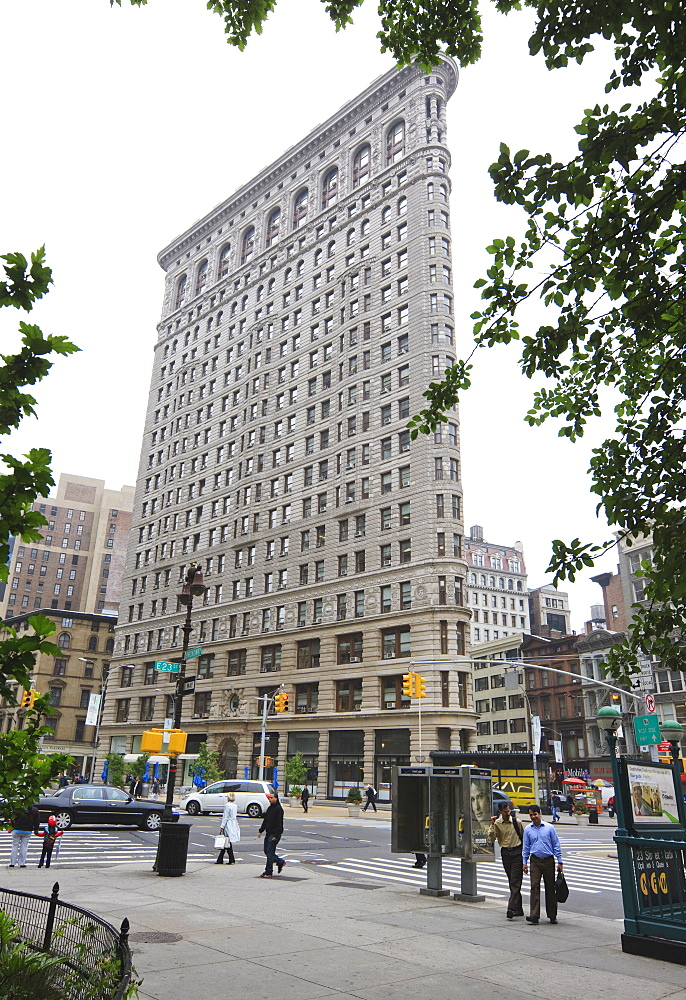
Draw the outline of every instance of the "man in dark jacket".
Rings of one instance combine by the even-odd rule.
[[[259,837],[264,831],[264,852],[266,856],[266,863],[265,870],[259,878],[272,878],[274,862],[279,875],[286,863],[284,859],[276,855],[276,848],[283,833],[284,812],[276,793],[271,793],[268,797],[270,801],[270,805],[266,811],[258,835]]]
[[[38,834],[40,825],[40,816],[36,804],[32,806],[15,816],[12,826],[12,849],[9,867],[26,867],[26,862],[29,843],[32,835]]]

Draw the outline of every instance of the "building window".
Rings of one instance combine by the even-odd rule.
[[[405,126],[404,121],[398,120],[389,128],[386,138],[386,163],[388,165],[397,161],[404,155],[405,149]]]
[[[194,699],[194,706],[193,715],[196,716],[205,717],[209,716],[211,704],[212,695],[211,691],[196,692]]]
[[[237,649],[229,651],[228,674],[230,676],[237,676],[244,675],[246,671],[246,663],[247,649]]]
[[[121,723],[128,722],[130,710],[131,699],[128,698],[124,699],[118,699],[116,702],[116,722]]]
[[[261,647],[261,663],[260,672],[272,672],[279,671],[281,667],[281,653],[282,649],[281,644],[275,644]]]
[[[231,244],[224,244],[220,253],[219,260],[218,277],[220,278],[226,276],[229,272],[230,266],[229,259],[230,261]]]
[[[56,676],[64,676],[66,673],[67,659],[58,658],[54,660],[53,674]]]
[[[403,679],[401,674],[389,677],[384,677],[381,679],[382,687],[382,708],[387,709],[406,709],[411,707],[411,699],[407,696],[403,694]]]
[[[155,696],[140,697],[139,721],[146,722],[152,721],[154,716]]]
[[[347,680],[340,680],[336,682],[336,712],[360,711],[362,704],[362,678]]]
[[[300,714],[313,713],[317,711],[318,703],[318,682],[307,684],[300,684],[296,685],[296,696],[295,711]]]
[[[120,687],[125,688],[133,685],[134,666],[128,665],[121,668],[121,672]]]
[[[361,632],[346,634],[337,636],[337,663],[350,663],[361,662],[363,658],[363,637]]]
[[[71,640],[69,633],[64,632],[59,635],[57,644],[61,648],[65,649],[70,648]]]
[[[185,302],[187,282],[187,277],[184,273],[177,281],[175,303],[175,309],[182,308]]]
[[[368,180],[370,172],[370,168],[371,150],[369,145],[364,145],[356,152],[353,162],[353,187],[358,187]]]
[[[320,639],[309,640],[298,642],[297,651],[297,665],[298,669],[318,668],[320,663]]]
[[[244,234],[242,242],[241,257],[241,264],[244,264],[248,262],[252,259],[254,253],[255,235],[255,226],[250,226]]]
[[[338,168],[334,167],[325,174],[322,186],[322,199],[321,208],[325,209],[336,200],[338,187]]]
[[[308,213],[308,188],[302,188],[296,196],[293,205],[293,216],[292,220],[294,229],[301,227],[306,222]]]
[[[63,690],[62,687],[57,686],[50,688],[50,705],[54,707],[60,705]]]
[[[383,655],[384,659],[407,657],[411,655],[410,627],[406,626],[400,626],[392,629],[386,629],[382,631]]]
[[[266,245],[268,248],[278,240],[280,231],[281,211],[278,207],[270,213],[267,224]]]

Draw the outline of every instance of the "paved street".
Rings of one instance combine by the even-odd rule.
[[[315,808],[306,818],[298,809],[286,810],[286,833],[279,848],[294,873],[297,867],[315,866],[346,880],[381,885],[390,883],[419,888],[425,884],[426,873],[412,868],[413,857],[390,854],[390,817],[383,813],[352,819],[345,816],[318,815]],[[621,892],[610,827],[582,828],[570,825],[558,827],[565,857],[565,870],[571,892],[565,910],[613,918],[622,917]],[[83,868],[103,868],[134,864],[152,868],[157,846],[157,834],[130,828],[102,827],[74,827],[63,835],[60,856],[53,863],[51,872]],[[219,815],[204,816],[191,819],[183,814],[179,822],[190,823],[189,863],[214,863],[216,856],[212,841],[219,827]],[[479,864],[478,877],[480,891],[490,900],[499,902],[507,899],[507,883],[500,861]],[[263,858],[261,842],[256,835],[261,821],[240,817],[242,840],[235,850],[238,863],[260,863]],[[452,891],[460,889],[460,862],[447,858],[443,863],[444,886]],[[0,837],[0,865],[9,862],[10,837]],[[28,860],[29,866],[37,865],[42,844],[37,838],[31,845]],[[526,901],[528,880],[524,878],[523,892]]]
[[[161,878],[144,865],[120,865],[91,869],[71,867],[56,871],[63,899],[91,909],[118,927],[125,916],[131,923],[131,942],[143,1000],[201,1000],[224,995],[243,1000],[414,1000],[419,996],[434,1000],[452,1000],[462,992],[472,1000],[499,1000],[505,991],[509,1000],[589,1000],[685,1000],[683,967],[620,952],[621,921],[561,909],[559,926],[543,923],[534,928],[523,920],[506,921],[502,901],[490,898],[478,905],[422,896],[410,884],[351,874],[338,867],[293,863],[268,882],[258,878],[263,866],[242,843],[240,865],[221,867],[191,860],[184,878]],[[31,867],[4,871],[2,885],[44,894],[56,879]],[[361,835],[367,832],[358,822],[343,828]]]

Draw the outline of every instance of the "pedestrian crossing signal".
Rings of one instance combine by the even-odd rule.
[[[415,697],[415,679],[417,675],[413,671],[403,675],[403,687],[402,692],[404,696],[411,698]]]

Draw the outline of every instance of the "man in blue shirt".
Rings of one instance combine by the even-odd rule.
[[[557,900],[555,890],[555,859],[557,859],[557,871],[561,872],[563,868],[561,847],[557,833],[552,825],[542,821],[540,805],[530,805],[529,812],[531,823],[524,832],[522,857],[524,874],[528,872],[531,864],[530,915],[525,919],[532,924],[538,924],[540,916],[540,883],[542,877],[545,885],[545,899],[547,916],[552,924],[557,924]]]

